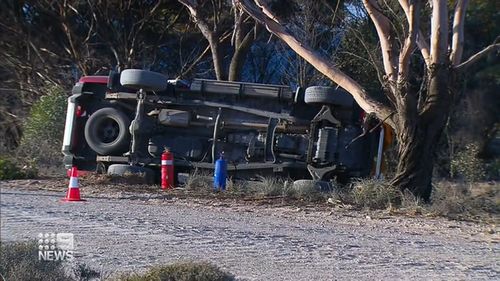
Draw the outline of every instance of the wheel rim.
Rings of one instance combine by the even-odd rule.
[[[103,143],[111,143],[117,139],[119,135],[120,131],[119,123],[115,120],[110,118],[105,118],[97,127],[97,136],[99,140]]]

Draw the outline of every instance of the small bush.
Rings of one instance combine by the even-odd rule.
[[[188,190],[193,191],[208,191],[213,190],[213,178],[208,171],[195,169],[188,177],[186,181],[183,186],[185,188]]]
[[[388,182],[382,180],[370,179],[363,179],[352,183],[352,189],[351,193],[352,199],[356,205],[367,208],[372,209],[384,209],[389,207],[400,201],[401,197],[401,192],[395,188],[391,186]]]
[[[444,216],[452,218],[456,218],[461,217],[466,218],[470,218],[475,216],[484,217],[484,214],[492,214],[496,215],[500,214],[500,203],[499,205],[500,191],[498,185],[478,184],[480,183],[470,184],[443,182],[435,184],[431,199],[432,204],[429,206],[429,210],[436,215]]]
[[[467,182],[473,182],[482,180],[486,177],[485,165],[482,160],[478,158],[478,156],[480,149],[477,144],[472,143],[466,145],[464,149],[456,154],[452,159],[450,165],[450,173],[452,177],[459,177],[463,178]]]
[[[221,270],[217,267],[211,264],[202,262],[203,263],[189,262],[178,262],[170,265],[155,267],[140,275],[135,274],[130,276],[123,276],[118,280],[127,281],[227,281],[234,280],[234,276]]]
[[[423,201],[418,197],[412,194],[409,190],[405,190],[402,194],[401,199],[401,205],[399,206],[402,210],[414,215],[418,214],[422,214],[424,212],[424,208]]]
[[[30,158],[38,165],[43,165],[48,167],[61,164],[61,150],[64,131],[66,109],[67,105],[67,95],[62,88],[54,86],[46,88],[47,94],[34,104],[26,121],[23,128],[23,135],[18,152],[23,159]]]
[[[285,187],[284,183],[281,179],[274,177],[266,177],[260,176],[258,181],[251,182],[249,188],[251,192],[257,195],[266,197],[273,196],[282,196],[284,191],[284,187]]]
[[[79,281],[86,281],[97,280],[101,277],[101,273],[92,268],[85,264],[77,264],[73,269],[73,276]]]
[[[237,196],[244,196],[248,194],[247,182],[245,181],[240,180],[236,180],[232,178],[229,178],[227,182],[226,190],[230,193]]]
[[[0,272],[5,279],[6,280],[29,280],[33,281],[58,280],[58,281],[73,280],[71,277],[67,276],[64,270],[63,262],[59,261],[40,261],[38,257],[38,246],[36,242],[24,243],[10,243],[0,242]]]
[[[22,168],[18,167],[15,163],[10,160],[0,158],[0,180],[8,180],[21,179],[32,178],[36,177],[37,173],[37,170],[28,166],[26,166]]]

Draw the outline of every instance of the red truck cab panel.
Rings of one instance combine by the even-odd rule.
[[[79,80],[80,83],[90,83],[103,84],[107,84],[108,82],[109,77],[107,76],[83,76],[85,77],[81,77]]]

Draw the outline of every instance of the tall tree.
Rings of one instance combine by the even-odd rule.
[[[212,56],[213,65],[216,78],[219,80],[237,81],[241,79],[242,69],[251,46],[254,41],[260,32],[258,25],[252,22],[250,17],[244,14],[241,9],[233,9],[234,16],[232,21],[229,20],[230,16],[229,12],[232,6],[229,1],[219,0],[213,0],[209,1],[203,0],[179,0],[188,10],[192,19],[208,42]],[[228,69],[226,71],[224,60],[226,48],[222,45],[223,41],[231,37],[233,49]]]
[[[414,194],[428,200],[432,191],[431,183],[435,148],[449,116],[451,102],[457,94],[452,86],[459,81],[458,77],[470,66],[488,54],[499,49],[500,43],[493,43],[464,61],[462,57],[464,40],[464,22],[468,0],[457,0],[453,10],[450,14],[447,0],[429,0],[430,9],[429,13],[421,13],[423,9],[421,0],[398,0],[399,11],[404,15],[404,23],[392,16],[396,12],[375,0],[363,0],[363,5],[378,35],[384,71],[384,96],[369,92],[357,81],[342,71],[338,67],[315,50],[295,37],[273,13],[265,0],[235,0],[236,4],[288,45],[293,50],[326,76],[350,93],[361,107],[367,112],[374,114],[380,119],[388,123],[396,131],[399,158],[396,175],[391,181],[392,185],[409,190]],[[409,66],[412,62],[423,64],[426,79],[417,86],[411,84],[414,68]],[[405,39],[399,42],[395,35],[397,26],[404,26]],[[430,30],[427,35],[419,23],[430,20]]]

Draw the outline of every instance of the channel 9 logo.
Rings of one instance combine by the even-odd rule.
[[[39,260],[50,261],[56,261],[71,260],[75,257],[73,255],[75,246],[74,243],[74,235],[71,233],[39,233],[37,237],[38,239],[38,256]]]

